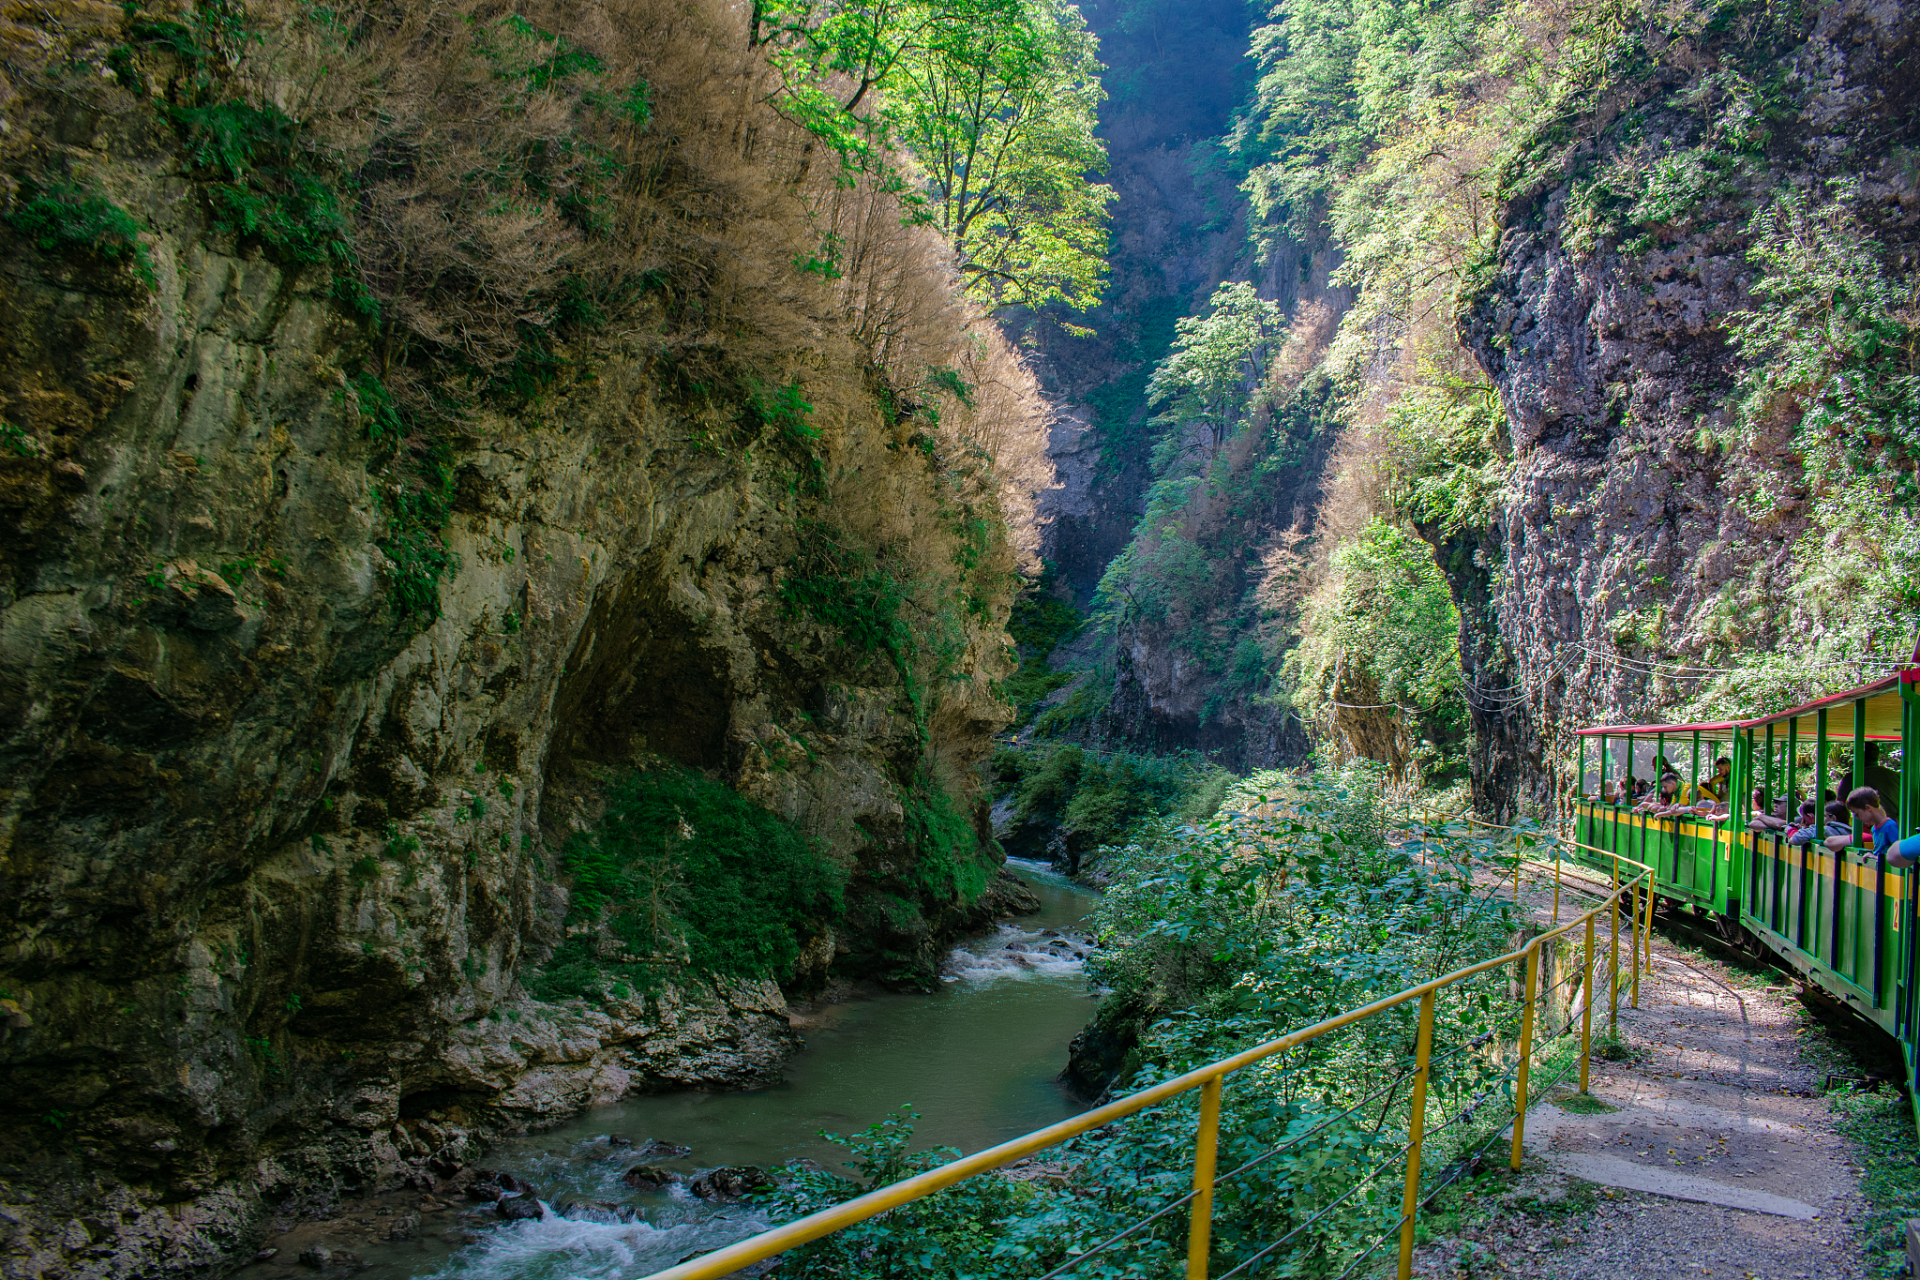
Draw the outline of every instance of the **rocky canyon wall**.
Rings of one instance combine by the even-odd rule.
[[[0,503],[9,532],[0,575],[0,1073],[0,1227],[9,1277],[216,1273],[248,1253],[268,1217],[459,1166],[491,1132],[545,1122],[632,1089],[765,1084],[793,1047],[782,989],[844,974],[924,986],[948,938],[1006,906],[973,772],[1008,713],[997,694],[1019,503],[997,465],[1039,421],[1030,379],[956,294],[942,246],[808,170],[807,142],[762,109],[736,14],[661,4],[457,15],[449,30],[403,23],[356,108],[301,116],[305,80],[243,74],[273,56],[367,73],[382,11],[346,41],[287,12],[60,4],[2,27],[7,215],[0,289]],[[846,913],[806,938],[791,973],[724,979],[681,970],[655,989],[543,1004],[527,984],[570,926],[564,850],[597,820],[609,777],[663,762],[717,776],[810,836],[846,881]],[[464,31],[533,41],[499,78],[545,112],[572,75],[578,112],[622,69],[637,83],[615,132],[587,135],[607,181],[606,223],[581,232],[549,188],[437,197],[427,176],[439,97],[403,101],[394,58],[431,66]],[[461,334],[495,301],[488,266],[551,233],[549,257],[571,252],[592,314],[519,298],[520,362],[492,366]],[[446,242],[437,296],[392,287],[381,254]],[[797,269],[827,234],[878,262],[840,284]],[[235,120],[291,142],[275,170],[258,135],[220,132]],[[932,371],[974,394],[933,414]],[[407,138],[355,135],[376,114]]]
[[[1869,402],[1858,416],[1830,410],[1837,384],[1860,374],[1866,400],[1897,393],[1903,369],[1872,367],[1864,325],[1912,326],[1911,284],[1920,254],[1920,189],[1915,168],[1915,31],[1910,12],[1895,4],[1838,3],[1785,14],[1735,5],[1713,22],[1619,35],[1607,57],[1572,76],[1564,110],[1540,124],[1508,171],[1497,253],[1462,314],[1461,335],[1498,388],[1510,431],[1511,469],[1496,516],[1481,535],[1437,542],[1459,598],[1478,750],[1475,786],[1488,813],[1550,809],[1571,758],[1570,729],[1589,723],[1756,710],[1869,678],[1910,649],[1914,599],[1881,580],[1908,572],[1912,422]],[[1794,334],[1824,336],[1826,355],[1800,362]]]

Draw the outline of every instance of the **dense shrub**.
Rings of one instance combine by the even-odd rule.
[[[665,765],[621,777],[608,788],[606,812],[593,830],[577,834],[566,846],[560,863],[572,880],[569,937],[548,963],[534,990],[544,997],[597,994],[603,972],[615,981],[647,986],[655,965],[685,965],[695,970],[739,977],[790,977],[803,940],[836,922],[843,911],[844,874],[814,843],[781,818],[691,769]]]

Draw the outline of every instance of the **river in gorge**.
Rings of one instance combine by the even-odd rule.
[[[699,1170],[753,1164],[771,1169],[802,1158],[837,1167],[846,1150],[819,1137],[820,1132],[855,1133],[908,1106],[916,1111],[914,1150],[936,1145],[975,1151],[1074,1114],[1079,1106],[1058,1082],[1069,1042],[1093,1013],[1082,964],[1084,923],[1096,896],[1035,863],[1010,864],[1037,891],[1042,911],[960,944],[948,955],[942,988],[932,994],[866,993],[819,1009],[804,1020],[805,1047],[787,1065],[785,1084],[751,1093],[684,1092],[634,1097],[588,1111],[556,1129],[499,1143],[480,1163],[530,1182],[547,1212],[540,1220],[501,1221],[490,1203],[463,1203],[423,1215],[417,1239],[358,1248],[369,1280],[633,1280],[767,1226],[762,1212],[745,1205],[714,1206],[691,1195],[686,1185]],[[635,1191],[620,1180],[625,1169],[640,1163],[659,1165],[683,1176],[661,1193]],[[283,1255],[240,1273],[247,1280],[271,1280],[296,1259]],[[638,1154],[650,1140],[687,1147],[686,1158],[666,1159]]]

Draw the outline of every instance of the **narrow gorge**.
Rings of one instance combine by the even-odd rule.
[[[936,1141],[974,1150],[1377,991],[1383,973],[1505,947],[1520,924],[1467,882],[1410,884],[1391,835],[1421,816],[1562,828],[1586,776],[1580,727],[1769,713],[1891,672],[1920,647],[1920,24],[1893,0],[1443,0],[754,0],[454,0],[438,6],[274,0],[45,0],[0,6],[0,1066],[0,1271],[10,1280],[225,1277],[289,1280],[322,1222],[529,1177],[554,1196],[622,1196],[606,1136],[702,1146],[583,1245],[563,1231],[523,1256],[464,1227],[376,1261],[381,1277],[566,1274],[576,1246],[621,1280],[850,1194],[833,1169],[903,1177]],[[1116,1128],[1106,1145],[1031,1166],[932,1225],[952,1275],[1004,1275],[1159,1193],[1154,1130]],[[1227,835],[1276,807],[1338,835],[1342,871],[1239,881]],[[885,1240],[789,1257],[789,1275],[880,1276],[902,1262]],[[774,1192],[688,1207],[694,1173],[752,1168]],[[1361,1227],[1336,1217],[1302,1246],[1300,1275],[1329,1267]],[[909,1068],[884,1066],[893,1034],[951,1046]],[[1168,1235],[1110,1274],[1157,1274],[1179,1245]],[[843,1111],[809,1090],[838,1070],[860,1079]],[[1316,1114],[1291,1095],[1241,1136]],[[858,1136],[840,1164],[798,1125]],[[1339,946],[1380,963],[1364,982],[1327,959]],[[1232,918],[1257,900],[1286,926]]]

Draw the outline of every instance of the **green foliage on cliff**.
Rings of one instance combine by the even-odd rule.
[[[1294,705],[1310,723],[1347,723],[1346,739],[1402,772],[1411,764],[1428,784],[1441,784],[1462,773],[1467,729],[1459,651],[1460,617],[1428,543],[1398,526],[1377,519],[1332,553],[1329,586],[1309,601],[1301,645],[1286,658]],[[1375,724],[1375,736],[1359,725],[1366,720]]]
[[[1076,8],[1054,0],[909,0],[877,6],[837,6],[814,0],[760,0],[753,8],[753,39],[766,45],[785,78],[782,106],[833,150],[850,173],[864,173],[907,193],[918,217],[939,228],[954,245],[971,292],[993,306],[1036,306],[1055,300],[1083,309],[1096,303],[1104,276],[1109,188],[1088,178],[1105,169],[1105,149],[1093,133],[1101,92],[1095,42]],[[917,164],[902,166],[887,153],[898,146]]]
[[[999,860],[985,848],[974,827],[944,786],[924,770],[912,786],[900,790],[906,841],[916,857],[911,878],[918,888],[936,900],[970,905],[981,898]]]
[[[1811,208],[1803,195],[1789,191],[1753,217],[1751,258],[1762,270],[1752,290],[1756,306],[1728,318],[1734,339],[1749,367],[1739,418],[1749,434],[1757,436],[1778,418],[1795,418],[1797,443],[1816,484],[1836,484],[1854,475],[1879,479],[1886,500],[1910,508],[1920,502],[1920,488],[1911,471],[1920,450],[1920,275],[1891,272],[1876,253],[1870,233],[1847,203]]]
[[[1271,698],[1278,660],[1293,641],[1294,608],[1280,587],[1299,571],[1308,538],[1300,530],[1279,536],[1274,524],[1293,519],[1311,495],[1315,461],[1323,455],[1343,414],[1338,390],[1329,379],[1314,374],[1291,386],[1264,381],[1273,353],[1261,346],[1274,340],[1271,304],[1260,303],[1244,285],[1216,295],[1223,333],[1203,324],[1188,327],[1189,346],[1168,356],[1155,375],[1163,387],[1184,386],[1200,397],[1200,354],[1220,339],[1214,355],[1233,356],[1209,381],[1218,386],[1206,407],[1181,395],[1161,418],[1165,425],[1154,453],[1155,478],[1129,546],[1106,567],[1095,600],[1096,618],[1114,631],[1143,627],[1213,680],[1222,694],[1249,703]],[[1237,364],[1242,381],[1234,388],[1228,370]]]
[[[1043,700],[1076,677],[1073,671],[1055,669],[1051,662],[1056,647],[1074,638],[1086,621],[1081,612],[1055,594],[1056,580],[1052,567],[1048,565],[1040,578],[1026,585],[1016,599],[1006,628],[1018,654],[1019,666],[1005,683],[1005,694],[1014,705],[1016,717],[1012,727],[1017,730],[1029,723]]]
[[[439,618],[441,580],[459,568],[459,558],[445,542],[444,531],[451,517],[454,488],[451,449],[444,441],[421,437],[380,378],[364,371],[353,378],[340,396],[350,407],[375,450],[374,469],[379,482],[375,493],[384,526],[376,542],[386,559],[384,570],[401,613],[423,623]]]
[[[44,252],[84,257],[131,268],[135,277],[151,290],[157,284],[150,257],[138,238],[145,228],[129,214],[105,198],[70,186],[32,192],[19,208],[3,216],[0,220]]]
[[[189,158],[210,178],[208,189],[216,230],[243,239],[256,238],[282,259],[293,264],[326,266],[335,272],[335,292],[345,303],[369,316],[378,315],[378,305],[359,283],[357,263],[339,193],[322,174],[323,161],[316,155],[300,124],[276,108],[232,100],[173,107],[169,113],[186,138]]]
[[[1786,428],[1799,472],[1756,485],[1738,498],[1752,516],[1763,521],[1804,485],[1811,519],[1792,551],[1789,585],[1758,578],[1730,584],[1708,610],[1706,660],[1723,667],[1695,691],[1686,713],[1719,716],[1785,708],[1846,681],[1851,662],[1864,657],[1901,658],[1920,631],[1920,489],[1913,470],[1920,459],[1920,273],[1890,269],[1855,207],[1842,202],[1816,210],[1790,192],[1753,216],[1751,260],[1760,268],[1751,308],[1728,319],[1734,340],[1747,363],[1737,421],[1744,445],[1778,439]],[[1788,624],[1779,643],[1756,650],[1748,638],[1773,630],[1782,611]],[[1881,674],[1877,667],[1856,668],[1861,679]]]
[[[616,981],[646,991],[677,966],[733,977],[789,978],[803,941],[834,924],[844,910],[844,872],[785,820],[693,770],[661,765],[618,778],[607,788],[605,812],[593,829],[570,838],[560,858],[561,871],[572,879],[567,939],[528,984],[537,997],[548,1000],[599,995]]]

